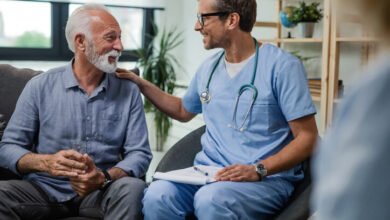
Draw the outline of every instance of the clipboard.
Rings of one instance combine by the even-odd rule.
[[[153,178],[158,179],[167,180],[175,182],[188,184],[195,185],[203,185],[214,182],[216,181],[214,177],[217,172],[223,168],[223,167],[208,166],[202,165],[197,165],[195,166],[171,171],[167,172],[156,172],[153,177]]]

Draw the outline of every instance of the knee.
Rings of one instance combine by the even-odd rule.
[[[152,183],[151,183],[149,187],[145,190],[144,200],[144,204],[145,202],[150,203],[154,203],[154,202],[162,200],[162,198],[164,194],[164,185],[165,185],[164,181],[156,181]]]
[[[129,177],[124,177],[112,183],[111,190],[113,190],[117,195],[122,196],[126,196],[143,195],[143,192],[146,187],[147,186],[145,182],[137,178]]]
[[[144,207],[152,207],[156,204],[164,205],[165,204],[164,200],[169,199],[167,198],[171,197],[168,189],[169,189],[169,184],[171,184],[167,181],[159,180],[154,182],[145,190],[145,194],[143,199],[143,203]]]
[[[198,190],[194,197],[194,208],[196,213],[201,212],[199,213],[206,212],[210,212],[212,213],[215,212],[211,210],[217,210],[219,206],[220,207],[223,207],[228,206],[229,200],[230,199],[225,196],[227,192],[223,192],[223,190],[217,188],[209,187],[202,187],[202,188]]]

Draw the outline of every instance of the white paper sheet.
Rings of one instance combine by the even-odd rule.
[[[215,174],[223,167],[206,166],[202,165],[197,165],[196,167],[205,172],[209,175],[205,175],[204,173],[197,171],[192,167],[166,172],[156,172],[153,177],[156,179],[160,179],[167,180],[175,182],[190,184],[195,185],[202,185],[216,181],[214,178]]]

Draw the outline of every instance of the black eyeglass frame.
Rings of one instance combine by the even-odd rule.
[[[222,16],[230,14],[230,12],[215,12],[213,13],[209,13],[201,14],[197,13],[197,18],[199,22],[202,27],[204,26],[204,22],[203,18],[205,17],[214,16]]]

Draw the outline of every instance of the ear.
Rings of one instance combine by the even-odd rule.
[[[75,48],[80,51],[85,51],[87,42],[84,34],[79,33],[77,34],[76,35],[74,39],[75,43]]]
[[[231,30],[235,29],[235,28],[239,27],[240,17],[240,15],[238,13],[234,12],[230,14],[229,13],[227,20],[228,29]]]

